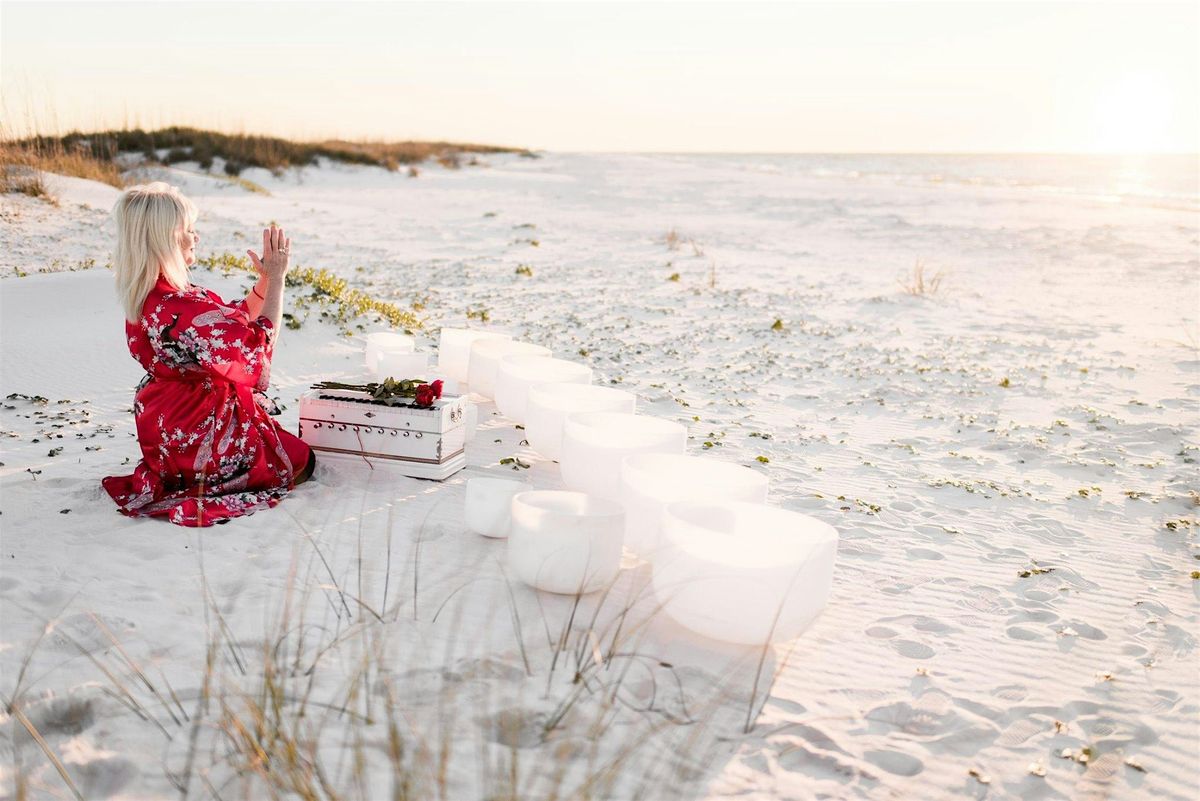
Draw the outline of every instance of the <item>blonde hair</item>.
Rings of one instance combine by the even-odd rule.
[[[198,215],[195,205],[176,188],[161,181],[127,188],[120,196],[112,212],[117,230],[117,240],[113,260],[117,291],[128,321],[137,321],[141,315],[143,304],[161,274],[175,289],[184,290],[188,285],[188,270],[181,247],[182,232],[194,223]]]

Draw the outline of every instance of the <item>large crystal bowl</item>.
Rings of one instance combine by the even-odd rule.
[[[563,427],[561,471],[563,481],[567,488],[614,500],[620,497],[620,467],[622,458],[639,453],[683,453],[686,442],[686,430],[682,425],[661,418],[612,412],[569,413]]]
[[[477,340],[471,344],[468,372],[468,384],[471,391],[490,399],[495,398],[495,382],[501,357],[510,355],[551,356],[551,351],[545,347],[519,341],[491,338]]]
[[[670,503],[681,501],[738,501],[765,503],[767,497],[768,481],[765,475],[751,468],[711,458],[659,453],[643,453],[624,457],[620,473],[620,499],[626,511],[626,546],[643,558],[652,560],[659,547],[663,510]]]
[[[428,376],[429,354],[425,352],[416,352],[384,349],[377,352],[374,373],[376,381],[382,381],[386,378],[391,377],[397,380],[415,379],[430,380]]]
[[[531,386],[548,383],[590,384],[593,376],[591,368],[576,362],[545,356],[509,355],[500,359],[495,386],[495,401],[500,412],[518,425],[525,425],[528,393]]]
[[[502,538],[509,536],[512,498],[517,494],[534,490],[530,483],[520,480],[488,476],[471,476],[466,483],[464,514],[467,527],[474,532],[487,537]]]
[[[485,330],[454,328],[445,327],[440,330],[438,352],[438,367],[457,382],[468,382],[470,350],[473,343],[481,339],[493,339],[510,340],[512,335]]]
[[[529,389],[525,414],[526,438],[532,447],[545,457],[556,461],[560,460],[563,428],[567,415],[573,413],[604,411],[634,414],[637,396],[629,392],[608,387],[585,384],[561,383],[531,385]]]
[[[372,371],[376,367],[378,354],[382,351],[414,352],[415,348],[415,337],[410,335],[387,331],[369,333],[365,338],[366,343],[365,350],[365,366]]]
[[[822,610],[830,594],[838,537],[836,529],[820,520],[772,506],[742,502],[703,502],[686,501],[669,504],[664,510],[661,548],[653,562],[653,588],[663,610],[683,626],[703,636],[732,643],[756,645],[790,640],[799,635]]]
[[[510,534],[507,546],[508,568],[524,582],[535,588],[555,593],[581,594],[598,590],[613,581],[619,572],[624,529],[623,510],[616,502],[576,492],[556,491],[531,491],[515,495],[512,500]]]

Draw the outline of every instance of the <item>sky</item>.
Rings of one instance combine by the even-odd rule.
[[[9,134],[177,124],[305,139],[440,139],[569,151],[716,152],[1198,152],[1200,146],[1200,3],[1012,2],[662,3],[157,2],[153,3],[1,1],[0,12],[0,118]]]

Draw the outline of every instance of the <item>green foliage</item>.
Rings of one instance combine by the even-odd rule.
[[[322,308],[321,317],[342,325],[357,317],[374,315],[396,328],[419,329],[423,324],[412,312],[372,297],[360,290],[350,288],[345,280],[337,277],[328,270],[308,267],[298,267],[290,271],[284,280],[287,287],[305,287],[311,290],[307,296],[301,295],[294,300],[298,308],[316,304]],[[218,256],[205,257],[197,260],[197,266],[218,270],[226,276],[236,273],[257,274],[248,258],[225,253]],[[299,327],[299,323],[288,321],[289,327]]]
[[[499,464],[504,465],[511,465],[511,469],[515,470],[522,469],[528,469],[532,466],[524,462],[519,457],[507,457],[500,459]]]
[[[515,273],[518,275],[522,275],[528,277],[532,277],[533,273],[532,269],[529,265],[525,264],[521,264],[516,268]]]

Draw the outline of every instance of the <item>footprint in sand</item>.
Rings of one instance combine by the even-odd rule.
[[[32,726],[42,737],[47,738],[58,736],[75,736],[92,727],[95,722],[95,709],[93,700],[83,698],[64,697],[66,698],[51,698],[23,706],[23,711]],[[19,746],[34,744],[26,729],[13,720],[12,740]]]
[[[776,762],[782,770],[792,773],[797,773],[821,780],[832,780],[844,784],[851,782],[859,777],[860,771],[851,763],[831,754],[809,749],[801,745],[792,745],[777,755]]]
[[[864,757],[867,761],[883,770],[896,775],[905,776],[915,776],[924,769],[924,764],[921,760],[898,751],[882,750],[872,750],[864,753]]]
[[[490,741],[511,748],[526,748],[536,746],[543,742],[545,725],[548,720],[547,714],[518,707],[503,710],[490,717],[482,718],[478,720]]]
[[[994,687],[991,691],[992,695],[1007,701],[1020,701],[1027,697],[1028,693],[1028,688],[1023,685],[1017,684],[1011,684]]]
[[[931,647],[922,643],[910,640],[898,640],[891,643],[894,650],[899,654],[908,658],[917,659],[929,659],[935,655],[935,650]]]
[[[1018,626],[1011,626],[1006,631],[1007,636],[1013,639],[1027,641],[1034,641],[1043,639],[1044,635],[1032,630]]]
[[[115,795],[138,776],[138,769],[132,761],[106,752],[98,752],[87,744],[74,739],[63,748],[63,757],[78,785],[83,796],[88,799],[105,799]]]
[[[924,560],[942,560],[946,557],[940,552],[930,549],[915,547],[906,550],[906,554],[912,558]]]
[[[1081,621],[1064,621],[1063,627],[1059,629],[1061,633],[1073,632],[1074,635],[1084,639],[1098,641],[1107,639],[1107,635],[1102,630]]]

